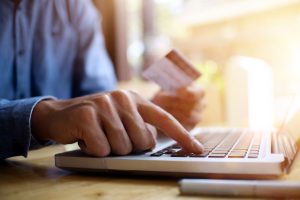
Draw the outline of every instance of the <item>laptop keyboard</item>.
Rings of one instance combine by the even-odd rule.
[[[234,130],[222,131],[215,134],[211,131],[205,131],[200,134],[195,136],[204,146],[204,152],[201,154],[197,154],[185,152],[177,143],[161,150],[150,155],[150,156],[157,157],[167,156],[174,157],[197,157],[202,158],[206,157],[211,158],[257,158],[259,154],[261,139],[261,133],[249,130],[242,129],[238,130]]]

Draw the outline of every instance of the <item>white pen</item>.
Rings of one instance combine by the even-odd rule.
[[[269,180],[271,181],[265,180],[227,180],[205,179],[183,179],[179,182],[180,188],[180,193],[183,195],[192,195],[227,196],[233,196],[256,197],[271,197],[275,198],[286,197],[294,198],[296,197],[300,197],[300,181]]]

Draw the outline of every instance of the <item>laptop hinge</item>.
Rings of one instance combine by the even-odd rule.
[[[271,149],[272,153],[279,153],[283,154],[285,159],[285,164],[284,162],[286,172],[288,172],[292,165],[299,148],[298,149],[298,145],[295,139],[287,132],[273,132],[272,135],[272,147]]]

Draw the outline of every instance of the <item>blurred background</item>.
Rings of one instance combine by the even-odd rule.
[[[206,90],[206,107],[201,124],[204,126],[221,125],[260,127],[280,126],[282,119],[286,117],[293,101],[296,101],[299,88],[300,62],[300,0],[141,0],[93,0],[102,15],[102,24],[106,40],[106,45],[115,66],[115,70],[121,87],[137,90],[149,91],[148,98],[158,89],[155,85],[146,83],[140,76],[141,72],[152,63],[162,57],[172,48],[178,48],[202,73],[202,77],[196,82],[204,86]]]

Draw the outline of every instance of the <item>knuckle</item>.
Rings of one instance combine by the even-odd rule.
[[[105,94],[97,97],[93,100],[97,105],[102,107],[105,108],[109,108],[110,104],[110,97],[107,95]]]
[[[97,106],[97,108],[101,110],[102,111],[97,114],[99,114],[103,117],[106,117],[111,118],[114,114],[114,109],[115,111],[113,103],[112,104],[110,97],[108,95],[104,95],[100,97],[99,96],[96,100],[95,98],[94,101]]]
[[[114,90],[116,91],[111,92],[111,95],[116,98],[127,98],[128,96],[128,92],[126,90],[120,89],[118,90]]]
[[[128,91],[122,90],[116,90],[112,92],[111,95],[112,97],[116,99],[120,99],[127,98],[128,97],[127,92]]]
[[[77,114],[78,116],[83,118],[84,119],[90,119],[94,118],[96,114],[95,111],[94,107],[91,105],[83,105],[85,106],[80,106],[77,110]]]
[[[114,104],[117,105],[117,108],[122,109],[127,109],[132,108],[135,103],[134,102],[131,95],[128,91],[122,90],[116,90],[118,91],[114,91],[111,95],[114,101]]]
[[[133,91],[129,91],[130,96],[138,103],[150,103],[150,101],[146,98],[137,93],[138,92]]]

